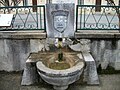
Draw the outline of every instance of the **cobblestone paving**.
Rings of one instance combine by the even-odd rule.
[[[22,86],[20,85],[21,81],[21,78],[22,74],[20,73],[12,73],[0,72],[0,90],[53,90],[52,85],[50,85],[44,82],[42,83],[29,86]],[[120,90],[120,74],[113,74],[111,75],[99,75],[100,79],[100,83],[102,83],[98,86],[91,86],[84,84],[80,84],[79,81],[77,83],[71,84],[67,90]]]

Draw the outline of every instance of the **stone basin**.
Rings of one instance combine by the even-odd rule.
[[[77,55],[76,53],[72,53],[64,52],[63,56],[65,60],[64,61],[70,65],[70,67],[66,69],[61,70],[57,70],[49,68],[49,65],[54,62],[55,62],[57,53],[46,55],[46,59],[45,59],[41,61],[39,61],[36,63],[38,72],[42,79],[46,82],[53,85],[53,88],[56,90],[65,90],[67,89],[69,84],[71,84],[80,79],[80,76],[82,73],[84,65],[84,62],[81,54]]]

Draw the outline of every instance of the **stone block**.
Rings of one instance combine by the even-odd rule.
[[[117,49],[120,50],[120,40],[118,40],[117,45]]]
[[[0,63],[0,70],[11,71],[13,70],[13,66],[11,65],[13,65],[11,61],[12,59],[13,61],[13,57],[11,57],[12,52],[10,52],[9,47],[11,47],[7,44],[8,40],[0,40],[0,45],[1,43],[0,47],[1,51],[0,52],[0,60],[1,58]]]
[[[81,39],[80,38],[79,43],[71,45],[69,45],[70,48],[75,51],[88,52],[90,52],[90,40],[88,39]]]
[[[21,85],[30,85],[38,82],[39,80],[39,76],[37,72],[36,63],[37,62],[30,62],[26,63],[23,74],[22,79]]]
[[[31,52],[45,51],[47,50],[48,52],[49,48],[49,45],[47,43],[48,40],[44,40],[43,38],[43,40],[37,39],[31,39],[30,42],[30,46]]]
[[[116,57],[115,66],[115,70],[120,70],[120,52],[119,50]]]
[[[12,68],[10,64],[9,58],[8,60],[6,53],[7,55],[8,49],[8,48],[5,43],[6,41],[7,40],[2,40],[1,38],[0,43],[0,70],[10,71]]]
[[[18,71],[23,70],[25,63],[26,57],[28,57],[29,53],[29,40],[4,40],[6,39],[2,40],[4,41],[0,40],[1,46],[0,46],[1,48],[0,55],[2,55],[0,59],[1,59],[0,61],[2,65],[0,65],[1,69],[0,67],[0,70],[11,71]]]
[[[31,52],[38,52],[38,51],[43,49],[44,47],[44,45],[40,43],[40,39],[31,39],[30,42],[30,46]]]
[[[85,61],[86,62],[86,66],[84,72],[84,81],[88,83],[86,84],[94,85],[98,85],[99,84],[99,80],[97,72],[95,60],[93,58],[90,53],[86,52],[84,52],[82,53]]]

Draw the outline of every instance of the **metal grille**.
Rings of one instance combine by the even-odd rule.
[[[76,14],[76,30],[119,30],[120,28],[120,24],[119,26],[120,20],[120,16],[119,12],[120,10],[120,6],[103,6],[87,5],[77,5]],[[95,9],[98,7],[102,8],[101,9],[101,11],[100,12],[96,12]]]
[[[0,30],[46,30],[45,15],[45,6],[43,5],[39,5],[41,6],[24,6],[8,7],[0,7],[0,14],[7,14],[9,13],[14,14],[14,18],[13,18],[11,27],[0,27]],[[34,8],[36,8],[35,12],[34,9]]]

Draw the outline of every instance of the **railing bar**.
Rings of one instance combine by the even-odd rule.
[[[100,21],[102,16],[103,16],[103,12],[100,16],[99,20],[98,18],[98,24],[99,22]]]
[[[25,20],[24,25],[24,29],[29,15],[30,13],[30,7],[29,9],[29,13],[27,14],[27,18]]]
[[[82,27],[82,6],[80,9],[81,12],[80,13],[80,30]],[[79,7],[78,6],[78,8],[79,8]]]
[[[24,23],[24,22],[19,14],[20,13],[16,13],[16,18],[17,16],[17,14],[23,23]]]
[[[40,11],[40,28],[42,28],[42,22],[41,11],[41,7],[39,13]]]
[[[119,31],[120,34],[120,7],[118,7],[117,11],[119,11],[119,13],[117,13],[118,18],[119,22],[118,21]],[[119,2],[120,2],[120,1],[119,0]]]
[[[112,22],[114,18],[117,13],[115,13],[112,18],[111,17],[110,24]]]
[[[90,15],[91,11],[86,18],[85,20],[85,15],[86,15],[84,10],[84,29],[85,27],[85,22],[87,22],[87,21],[90,16]]]
[[[88,19],[90,15],[90,12],[86,18],[85,22],[87,22]],[[85,11],[84,11],[85,12]],[[85,14],[85,13],[84,14]]]
[[[38,28],[38,21],[39,23],[38,18],[38,9],[37,7],[36,14],[36,18],[37,30]]]
[[[45,16],[46,14],[45,10],[45,6],[43,7],[44,11],[44,29],[46,32],[46,20]]]
[[[96,19],[94,15],[96,14],[93,14],[92,10],[91,10],[93,18],[94,18],[96,25],[96,29],[98,26],[98,24]],[[92,7],[92,9],[93,9],[93,8]]]
[[[76,31],[77,33],[78,25],[78,6],[76,6]]]
[[[36,14],[36,21],[32,13],[31,12],[30,10],[30,14],[36,23],[37,26],[37,11]]]
[[[110,23],[106,13],[105,12],[105,16],[108,22],[108,24],[109,26],[107,27],[110,27]]]
[[[4,10],[4,15],[5,13],[5,8]]]
[[[85,18],[85,14],[86,16],[85,11],[85,7],[84,10],[84,28],[85,26],[86,21]]]
[[[12,24],[12,28],[14,28],[14,25],[15,19],[17,15],[16,13],[13,17]]]

